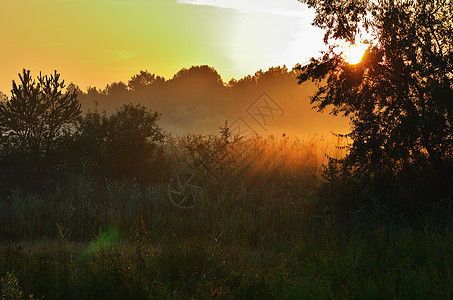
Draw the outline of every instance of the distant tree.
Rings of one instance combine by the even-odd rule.
[[[96,98],[102,95],[103,94],[101,90],[99,90],[95,87],[91,87],[91,86],[87,88],[87,92],[86,94],[91,97]]]
[[[223,86],[223,81],[219,73],[213,68],[206,65],[199,66],[192,66],[191,68],[187,69],[184,68],[177,72],[171,80],[171,81],[176,82],[184,81],[192,83],[195,82],[202,82],[206,84],[215,84]]]
[[[2,151],[4,162],[14,156],[19,164],[26,164],[28,171],[32,173],[37,177],[44,177],[43,171],[58,163],[55,156],[65,139],[66,133],[70,130],[70,126],[80,114],[80,106],[75,92],[64,92],[65,84],[60,79],[60,75],[55,71],[53,75],[47,76],[39,75],[36,80],[32,79],[30,72],[24,69],[22,74],[19,74],[20,83],[13,82],[11,99],[0,102],[0,125],[3,131],[2,136],[7,142],[3,144]]]
[[[66,88],[66,91],[69,93],[76,93],[77,95],[78,96],[82,94],[83,94],[83,92],[78,85],[75,84],[71,82],[71,84],[70,82]]]
[[[174,77],[166,82],[165,95],[167,99],[167,103],[174,108],[180,106],[184,106],[189,109],[193,109],[202,105],[209,104],[209,107],[214,110],[222,109],[224,106],[227,88],[225,86],[220,74],[213,68],[206,65],[199,66],[193,66],[188,69],[182,69],[175,74]]]
[[[128,85],[129,89],[134,92],[136,93],[140,93],[149,92],[151,86],[158,83],[162,84],[165,83],[165,79],[163,77],[152,74],[147,71],[140,71],[140,73],[135,75],[129,80]]]
[[[333,114],[344,114],[351,118],[352,131],[349,135],[353,141],[346,159],[339,164],[331,162],[330,175],[334,175],[333,165],[342,168],[341,172],[351,172],[364,187],[371,188],[375,185],[377,194],[389,189],[388,198],[394,200],[404,197],[411,201],[410,205],[417,206],[444,198],[449,196],[448,186],[452,183],[453,167],[453,2],[446,0],[351,1],[341,0],[329,1],[308,0],[301,1],[316,9],[315,25],[327,30],[324,39],[330,48],[318,59],[313,58],[309,64],[300,68],[300,83],[311,79],[318,83],[319,89],[311,100],[321,110],[333,104]],[[360,64],[350,65],[341,56],[335,45],[342,41],[356,42],[368,34],[369,46]]]
[[[119,98],[127,96],[129,94],[129,90],[127,85],[124,83],[120,81],[121,82],[115,82],[111,84],[107,85],[104,91],[105,94],[115,97],[119,97]]]

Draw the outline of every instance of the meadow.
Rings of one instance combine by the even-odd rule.
[[[289,69],[284,65],[226,82],[215,69],[206,65],[180,69],[171,79],[142,70],[127,82],[114,82],[101,89],[89,86],[85,93],[74,82],[66,86],[59,73],[33,77],[30,70],[23,69],[8,95],[0,93],[0,293],[2,299],[429,299],[453,299],[453,22],[453,1],[329,1],[299,0],[315,13],[311,24],[324,31],[325,49],[307,62]],[[114,75],[120,63],[152,66],[155,70],[206,59],[225,71],[247,66],[256,58],[260,66],[273,65],[264,59],[266,50],[278,50],[275,57],[286,57],[299,37],[304,45],[294,53],[299,61],[303,50],[318,46],[294,24],[286,30],[279,30],[270,12],[299,24],[310,14],[294,15],[292,10],[267,8],[263,0],[249,6],[223,6],[220,1],[173,1],[187,8],[190,2],[206,12],[212,3],[231,12],[239,8],[238,22],[243,23],[249,11],[262,15],[270,31],[252,21],[259,34],[244,38],[260,47],[253,50],[242,43],[242,26],[226,36],[220,26],[195,26],[219,38],[218,51],[210,46],[209,35],[197,40],[189,32],[195,22],[180,22],[184,39],[177,39],[167,25],[181,21],[173,7],[169,19],[162,8],[154,10],[167,26],[143,26],[143,21],[154,17],[133,18],[144,34],[126,28],[128,18],[101,13],[115,22],[97,22],[89,26],[105,29],[114,23],[123,27],[113,37],[140,37],[147,40],[111,53],[123,59],[106,59],[113,48],[108,34],[64,30],[65,18],[47,17],[45,12],[60,5],[41,5],[40,13],[20,5],[20,24],[26,31],[9,30],[15,37],[5,39],[9,49],[19,56],[3,55],[10,62],[49,68],[54,65],[75,76],[67,67],[76,64],[81,67],[79,81],[106,80],[102,64]],[[161,55],[196,52],[195,44],[210,52],[187,61],[169,56],[166,64]],[[296,137],[282,132],[308,133],[335,131],[334,135]],[[154,33],[173,43],[161,52]],[[90,69],[82,63],[89,52],[98,57]],[[73,38],[79,35],[89,42],[94,35],[99,44],[86,45]],[[39,52],[39,45],[47,44],[60,54]],[[233,132],[257,132],[263,136],[236,137]],[[108,5],[118,11],[129,12],[136,3],[125,6]],[[223,120],[229,120],[216,136],[184,133],[216,133]],[[145,60],[140,52],[149,52],[159,64]],[[245,64],[235,60],[244,54],[251,55]],[[82,56],[67,52],[69,48],[82,49]],[[141,48],[151,42],[157,53]],[[255,43],[258,36],[265,38],[266,44]],[[41,20],[52,20],[52,32],[45,23]],[[33,12],[29,26],[25,11]],[[226,65],[216,59],[229,58]],[[221,13],[211,17],[219,22]],[[197,21],[210,19],[197,15]],[[27,47],[26,38],[34,45]]]
[[[347,140],[340,137],[313,136],[305,139],[285,136],[262,138],[233,138],[225,127],[219,136],[188,135],[181,137],[167,136],[161,150],[159,181],[145,185],[136,178],[109,178],[98,174],[93,161],[85,160],[44,193],[15,189],[0,201],[0,283],[2,299],[177,299],[198,298],[315,299],[453,298],[452,209],[443,202],[426,207],[423,213],[414,216],[391,208],[378,197],[363,191],[368,200],[346,212],[332,205],[323,192],[327,179],[323,177],[323,168],[331,158],[342,159],[346,154]]]

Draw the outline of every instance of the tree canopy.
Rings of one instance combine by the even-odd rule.
[[[14,80],[13,84],[11,99],[0,103],[0,123],[4,126],[8,136],[10,144],[24,152],[32,152],[38,156],[47,155],[59,138],[63,133],[64,127],[74,121],[81,114],[81,105],[77,100],[77,96],[76,92],[63,93],[65,86],[64,81],[60,81],[60,75],[55,71],[54,75],[47,76],[39,75],[36,81],[31,78],[30,71],[23,70],[23,74],[19,74],[20,80],[19,86]]]
[[[110,116],[102,115],[97,111],[87,113],[86,116],[80,118],[77,125],[78,139],[78,143],[80,147],[80,155],[97,163],[101,173],[118,178],[129,178],[133,177],[142,182],[148,183],[158,179],[160,164],[164,163],[161,155],[162,145],[165,139],[165,134],[158,124],[160,113],[151,110],[142,105],[127,104],[118,109],[116,113]]]
[[[1,162],[3,166],[2,179],[10,178],[12,182],[23,180],[32,186],[30,179],[40,183],[51,168],[58,169],[60,164],[64,163],[64,159],[59,156],[70,130],[71,125],[81,113],[81,106],[77,99],[76,91],[65,91],[65,83],[60,78],[60,74],[56,72],[49,76],[40,74],[35,81],[29,71],[24,69],[19,75],[20,83],[13,81],[10,99],[5,99],[0,102],[0,114],[1,142],[0,146]]]
[[[314,80],[319,88],[310,100],[321,110],[333,105],[332,114],[344,114],[351,118],[352,131],[349,135],[353,140],[349,154],[341,166],[353,169],[370,183],[376,175],[388,177],[401,188],[408,183],[402,179],[406,177],[431,183],[439,193],[431,196],[430,201],[449,196],[448,187],[452,180],[453,168],[453,19],[453,2],[446,0],[406,0],[352,1],[341,0],[327,1],[308,0],[303,2],[316,9],[314,25],[326,29],[324,40],[329,46],[329,50],[323,53],[320,58],[312,58],[309,64],[300,68],[299,82]],[[339,53],[337,45],[343,41],[356,42],[363,41],[370,44],[361,62],[355,65],[348,64]]]

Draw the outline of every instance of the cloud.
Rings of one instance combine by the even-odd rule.
[[[249,13],[265,13],[291,17],[308,18],[312,19],[314,15],[313,11],[309,10],[307,6],[297,1],[293,0],[246,0],[248,1],[240,0],[177,0],[177,3],[182,4],[199,5],[219,7],[219,8],[234,9],[239,11]]]

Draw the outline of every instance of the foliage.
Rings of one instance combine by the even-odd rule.
[[[79,118],[78,126],[79,144],[83,149],[83,155],[97,163],[105,175],[117,178],[136,178],[143,182],[147,182],[157,181],[161,166],[164,162],[161,151],[161,147],[165,137],[162,130],[157,123],[160,115],[139,104],[135,105],[125,105],[118,109],[116,114],[109,116],[100,114],[96,111],[87,113],[85,117]]]
[[[105,229],[111,226],[122,228],[131,226],[137,215],[141,215],[147,225],[151,226],[154,239],[159,240],[173,228],[191,235],[196,234],[204,237],[208,234],[217,237],[223,231],[223,237],[232,241],[246,237],[256,243],[260,242],[257,232],[265,236],[267,241],[278,235],[284,240],[289,239],[292,233],[287,228],[302,230],[304,223],[299,220],[315,201],[313,191],[318,184],[315,176],[319,170],[321,162],[315,158],[324,156],[322,151],[300,141],[291,147],[291,142],[286,138],[280,141],[271,138],[264,140],[258,138],[248,141],[235,142],[235,148],[228,148],[221,140],[228,137],[226,131],[224,138],[192,137],[181,138],[179,142],[168,140],[164,146],[164,161],[169,161],[169,165],[177,167],[183,166],[194,167],[190,171],[205,183],[203,187],[206,191],[199,200],[200,205],[186,214],[180,214],[179,210],[171,205],[167,193],[169,181],[178,169],[168,168],[169,178],[149,185],[144,185],[136,178],[114,179],[107,173],[99,173],[96,159],[85,158],[69,176],[61,177],[52,190],[44,194],[31,193],[18,189],[10,193],[0,201],[0,211],[5,213],[0,215],[0,238],[10,240],[23,239],[36,239],[54,235],[56,222],[71,230],[75,238],[83,240],[90,239],[93,234],[97,234],[100,227]],[[227,162],[217,161],[212,149],[229,150]],[[193,165],[193,158],[201,158],[207,165]],[[185,156],[189,146],[195,156]],[[245,155],[243,151],[260,154],[251,156]],[[208,166],[212,172],[207,171]]]
[[[453,181],[453,29],[452,17],[453,5],[452,1],[423,0],[417,1],[304,1],[316,9],[317,13],[314,24],[326,30],[325,40],[330,46],[320,59],[312,59],[310,64],[300,68],[299,81],[303,82],[311,79],[317,82],[320,87],[310,102],[317,104],[320,111],[333,104],[333,114],[345,114],[351,118],[352,130],[349,136],[353,141],[346,159],[340,163],[340,174],[352,173],[362,184],[362,189],[369,188],[376,194],[384,194],[386,199],[394,204],[398,202],[408,208],[421,209],[424,204],[452,196],[450,186]],[[369,35],[369,47],[360,63],[352,66],[343,60],[335,45],[337,39],[357,42]]]
[[[453,256],[451,249],[453,242],[451,235],[443,236],[411,233],[391,235],[378,232],[373,239],[363,235],[354,235],[347,240],[330,238],[323,240],[315,235],[306,235],[303,239],[292,241],[286,250],[271,252],[260,249],[233,247],[207,240],[172,240],[157,248],[145,236],[142,247],[137,248],[136,242],[123,237],[123,242],[106,249],[99,249],[88,255],[81,254],[86,246],[81,243],[75,248],[77,257],[73,264],[68,262],[63,246],[42,244],[42,248],[6,246],[0,246],[0,274],[4,274],[1,283],[3,295],[13,297],[4,299],[21,299],[21,295],[32,293],[40,298],[129,299],[206,298],[288,299],[305,298],[336,299],[430,298],[435,297],[446,299],[453,297],[453,290],[451,285]]]
[[[203,194],[202,204],[190,210],[179,210],[169,203],[166,182],[149,185],[145,188],[135,179],[112,179],[96,172],[96,159],[86,160],[68,177],[62,178],[51,192],[44,195],[16,190],[0,201],[0,264],[0,277],[12,279],[6,285],[7,291],[44,298],[123,299],[213,298],[317,298],[338,299],[377,298],[451,297],[453,292],[451,287],[453,258],[452,251],[453,239],[449,233],[453,227],[453,209],[442,210],[443,203],[437,204],[416,219],[394,212],[378,197],[369,196],[371,205],[363,205],[351,211],[351,218],[343,218],[332,209],[314,210],[313,203],[319,202],[315,192],[320,183],[316,177],[325,149],[321,142],[316,140],[303,141],[280,138],[235,140],[226,125],[221,131],[221,137],[195,136],[167,140],[164,144],[164,153],[171,163],[183,164],[187,152],[207,160],[219,151],[242,150],[231,146],[240,146],[260,155],[238,179],[236,172],[228,172],[219,177],[221,183],[235,182],[230,190],[221,185],[212,185],[214,193]],[[84,132],[101,137],[94,129],[102,129],[104,116],[99,115]],[[230,167],[241,169],[240,151],[229,157]]]
[[[23,153],[32,153],[36,158],[48,156],[50,151],[57,146],[63,134],[65,127],[76,119],[80,114],[80,105],[77,101],[76,93],[63,93],[64,86],[64,81],[60,81],[60,75],[55,71],[54,75],[46,76],[38,75],[38,82],[32,79],[29,71],[23,70],[23,74],[19,75],[21,82],[18,86],[14,80],[11,99],[0,104],[0,112],[1,122],[4,127],[9,140],[9,144]]]
[[[81,106],[77,99],[77,94],[73,92],[64,92],[65,85],[56,71],[53,75],[47,76],[39,75],[36,82],[31,76],[30,72],[24,69],[22,75],[19,73],[20,81],[19,86],[14,80],[11,99],[0,102],[0,123],[2,143],[0,147],[2,158],[2,163],[6,167],[3,171],[4,181],[8,176],[12,184],[25,177],[28,185],[33,185],[32,182],[42,183],[42,179],[47,177],[50,170],[62,168],[65,162],[65,158],[60,156],[63,147],[70,130],[70,126],[81,113]]]
[[[4,278],[3,276],[0,280],[0,287],[1,295],[2,299],[10,299],[19,300],[23,298],[23,293],[20,288],[17,277],[15,276],[14,272],[11,273],[7,272]]]
[[[166,138],[158,125],[159,115],[143,105],[124,105],[111,117],[94,111],[78,119],[76,135],[59,135],[57,144],[71,150],[62,155],[66,161],[78,161],[78,167],[66,173],[57,172],[53,187],[42,194],[17,187],[0,198],[0,283],[2,297],[21,298],[27,295],[53,299],[70,298],[95,299],[242,298],[314,298],[335,299],[452,297],[453,238],[450,233],[453,227],[453,207],[448,199],[437,202],[415,216],[395,211],[377,192],[392,188],[382,176],[357,177],[357,165],[340,164],[344,148],[329,152],[327,141],[291,139],[287,136],[247,139],[233,136],[226,123],[219,136],[190,135],[177,138]],[[177,175],[178,167],[187,167],[193,177],[199,176],[206,191],[192,209],[182,210],[171,205],[168,195],[171,179]],[[397,174],[414,180],[410,173],[430,175],[431,168],[417,168],[410,163],[408,168]],[[330,166],[324,174],[326,181],[320,186],[319,169],[326,155],[331,155]],[[350,204],[341,215],[338,207],[325,206],[336,201]],[[142,73],[143,78],[135,78],[146,86],[152,77]],[[126,91],[125,87],[118,83],[109,90]],[[371,179],[379,183],[380,190],[369,187]],[[316,192],[320,189],[331,198],[320,198]],[[10,138],[5,127],[0,127],[4,138]],[[364,197],[369,200],[355,205],[354,200]],[[357,186],[366,188],[354,198]],[[341,136],[332,144],[340,146]],[[18,151],[18,159],[26,156]]]
[[[153,85],[162,84],[166,81],[163,77],[157,76],[154,74],[152,74],[147,71],[140,71],[140,73],[136,75],[135,75],[129,80],[128,85],[129,89],[134,93],[138,94],[143,93],[149,90]]]

